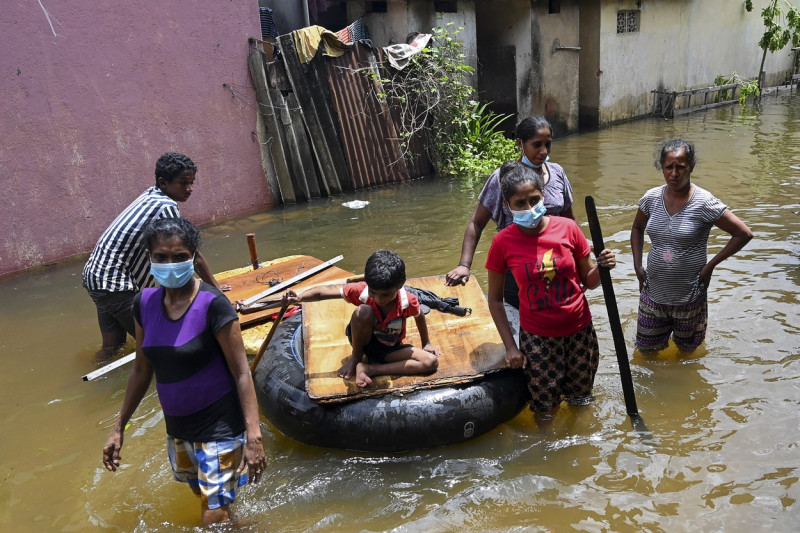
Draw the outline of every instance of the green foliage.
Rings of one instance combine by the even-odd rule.
[[[467,115],[455,118],[452,134],[439,148],[441,156],[439,167],[440,173],[467,177],[485,176],[490,173],[504,161],[514,158],[518,149],[514,141],[507,138],[499,128],[512,115],[501,115],[487,110],[489,103],[472,102]]]
[[[784,48],[791,42],[793,46],[798,46],[800,42],[800,11],[786,0],[772,0],[760,13],[764,23],[765,30],[758,44],[763,51],[761,64],[759,72],[763,72],[763,66],[767,52],[774,53]],[[745,7],[748,12],[753,12],[753,0],[745,0]],[[751,94],[759,95],[760,91]],[[759,76],[759,87],[761,81]]]
[[[800,11],[786,0],[773,0],[760,12],[765,25],[765,31],[758,44],[764,50],[773,53],[782,49],[791,41],[793,46],[800,44]],[[752,0],[746,0],[745,5],[747,12],[752,12],[753,8]],[[784,17],[784,8],[786,12]]]
[[[433,36],[428,46],[410,58],[409,65],[399,71],[392,71],[387,78],[380,78],[384,93],[377,95],[386,99],[400,119],[400,139],[405,157],[411,157],[409,146],[414,138],[422,137],[428,154],[438,173],[458,175],[486,174],[498,166],[499,156],[513,158],[516,152],[514,141],[505,138],[499,128],[511,115],[500,115],[487,111],[488,104],[474,101],[474,91],[467,81],[474,69],[466,64],[462,45],[457,36],[463,28],[455,28],[451,22],[444,28],[432,28]]]
[[[740,88],[739,99],[739,104],[744,105],[747,99],[751,97],[758,97],[760,94],[760,90],[756,80],[741,77],[735,70],[729,78],[722,75],[717,75],[713,83],[717,86],[732,84],[739,84]],[[728,100],[730,95],[727,89],[718,92],[715,102]]]

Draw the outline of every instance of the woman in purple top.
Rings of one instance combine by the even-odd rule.
[[[203,525],[230,521],[229,504],[235,500],[237,488],[249,481],[257,482],[266,466],[255,391],[246,356],[237,315],[227,298],[216,288],[193,277],[194,263],[198,255],[199,230],[181,217],[155,220],[145,228],[142,239],[149,255],[152,274],[162,287],[145,289],[135,296],[133,306],[136,335],[136,357],[121,410],[103,450],[103,463],[108,470],[115,471],[119,467],[125,427],[147,391],[154,374],[159,399],[166,423],[168,453],[175,479],[187,483],[201,499],[201,517]]]
[[[531,116],[521,121],[516,127],[516,141],[521,152],[520,161],[535,171],[541,179],[543,184],[544,205],[548,215],[560,216],[575,219],[572,207],[572,188],[563,168],[557,164],[548,162],[552,140],[552,126],[543,116]],[[489,178],[479,196],[479,202],[466,228],[462,244],[461,256],[457,267],[446,274],[445,285],[452,286],[466,283],[469,277],[475,251],[481,235],[489,220],[494,220],[499,231],[512,224],[513,217],[502,195],[499,179],[499,168]],[[504,300],[516,308],[519,308],[518,288],[509,271],[505,279]]]

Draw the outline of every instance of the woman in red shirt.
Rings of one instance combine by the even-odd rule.
[[[580,228],[571,218],[545,216],[541,178],[520,162],[514,161],[503,164],[500,173],[500,183],[503,196],[514,217],[514,223],[501,231],[494,237],[486,261],[489,283],[489,308],[506,349],[506,367],[523,368],[528,377],[531,396],[530,408],[540,423],[551,419],[563,398],[572,405],[585,405],[593,400],[591,393],[599,359],[599,349],[584,288],[595,289],[600,283],[598,266],[590,259],[590,248]],[[503,303],[503,289],[505,272],[510,269],[519,287],[520,338],[518,348],[511,331]],[[609,268],[615,267],[615,256],[611,250],[605,249],[598,256],[599,265]]]

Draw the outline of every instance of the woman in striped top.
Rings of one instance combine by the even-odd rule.
[[[666,348],[671,334],[678,349],[684,352],[692,352],[704,341],[707,324],[707,291],[714,268],[722,261],[739,251],[752,237],[752,231],[720,201],[709,192],[691,183],[691,175],[696,163],[695,145],[682,139],[673,139],[664,144],[654,165],[662,171],[666,184],[649,190],[640,200],[630,237],[635,269],[640,285],[640,298],[635,346],[642,352],[651,352]],[[709,232],[713,225],[732,235],[725,246],[709,260],[707,252]],[[646,270],[642,265],[643,246],[645,229],[651,241]]]

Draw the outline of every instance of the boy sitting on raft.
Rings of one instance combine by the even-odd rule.
[[[436,372],[440,349],[430,344],[425,316],[420,307],[417,297],[403,289],[406,278],[404,262],[398,254],[387,250],[378,250],[368,258],[364,271],[365,281],[346,284],[340,287],[318,287],[309,289],[298,295],[290,289],[284,294],[284,301],[291,304],[341,298],[357,306],[345,331],[352,347],[352,354],[338,371],[338,375],[346,380],[355,376],[357,386],[364,388],[372,383],[371,377],[379,375],[406,375],[427,374]],[[422,349],[402,343],[406,333],[405,321],[409,316],[414,318],[420,337]]]

